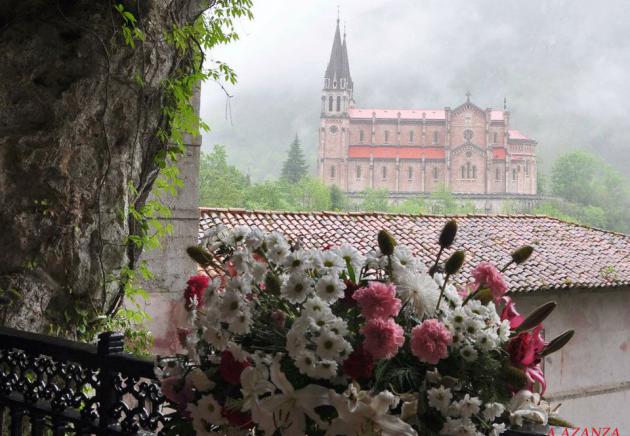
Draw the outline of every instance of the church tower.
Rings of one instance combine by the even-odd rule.
[[[321,101],[321,117],[319,141],[319,151],[318,168],[321,180],[330,185],[334,184],[343,189],[347,189],[347,174],[346,161],[348,142],[348,128],[349,121],[348,110],[354,106],[353,95],[353,84],[350,73],[345,31],[342,41],[338,17],[336,26],[330,58],[325,73]]]

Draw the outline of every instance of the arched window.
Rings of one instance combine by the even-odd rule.
[[[382,168],[382,179],[385,180],[387,179],[387,169],[384,165]]]
[[[341,89],[344,89],[345,88],[345,84],[346,80],[345,78],[342,78],[340,82],[341,86]]]
[[[356,170],[356,179],[359,180],[361,179],[361,166],[359,165],[357,165]]]
[[[389,137],[389,132],[390,131],[386,130],[384,132],[384,143],[388,143]]]
[[[411,130],[409,132],[409,143],[413,143],[414,139],[414,132],[415,131]]]
[[[466,165],[466,178],[469,179],[471,178],[471,166],[470,162],[467,162]]]
[[[496,181],[500,181],[501,177],[500,173],[500,169],[496,167],[495,176]]]
[[[329,96],[328,108],[329,112],[332,112],[333,110],[333,97],[331,96]]]
[[[359,135],[359,141],[362,145],[364,141],[364,131],[362,130],[360,130]]]
[[[498,134],[499,133],[495,132],[493,134],[493,143],[498,143]]]
[[[333,82],[333,88],[337,88],[337,82],[335,79]]]
[[[337,96],[336,107],[336,111],[339,112],[341,111],[341,97],[339,96]]]
[[[473,166],[472,169],[472,178],[475,179],[477,178],[477,173],[476,166]]]
[[[516,169],[513,169],[512,171],[512,175],[513,181],[516,181],[517,179],[517,173]]]
[[[465,166],[462,165],[460,170],[461,172],[461,179],[465,179],[466,177],[466,173]]]
[[[336,173],[336,168],[335,166],[331,166],[330,169],[330,178],[333,178],[334,180]]]
[[[433,175],[433,177],[436,181],[437,180],[439,175],[439,171],[437,167],[433,167],[432,171]]]
[[[433,134],[433,144],[438,144],[439,140],[439,133],[436,131],[434,131]]]
[[[409,166],[408,169],[408,179],[411,181],[413,178],[413,167]]]

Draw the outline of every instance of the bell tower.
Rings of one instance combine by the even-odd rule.
[[[337,117],[347,115],[348,110],[353,104],[353,83],[350,74],[345,30],[342,42],[340,31],[339,18],[337,18],[336,28],[329,62],[324,77],[324,84],[322,92],[322,106],[321,110],[322,116],[333,117]]]

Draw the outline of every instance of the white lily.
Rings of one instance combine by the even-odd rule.
[[[252,408],[252,420],[258,424],[258,428],[265,434],[271,435],[278,431],[284,436],[301,436],[306,434],[306,415],[314,421],[323,429],[326,425],[315,411],[316,407],[330,404],[328,390],[321,386],[312,384],[298,390],[293,387],[281,369],[280,364],[283,355],[279,352],[275,357],[270,369],[271,381],[281,392],[264,398],[255,403]]]
[[[515,394],[508,404],[508,410],[510,413],[510,424],[517,426],[523,426],[524,422],[528,422],[541,425],[546,425],[548,418],[548,408],[545,407],[546,404],[541,404],[540,395],[527,390],[521,390]]]
[[[268,381],[269,376],[267,368],[264,366],[253,367],[251,366],[244,369],[240,376],[241,386],[241,392],[243,396],[243,401],[242,410],[251,410],[260,397],[268,393],[271,393],[275,391],[274,385]]]
[[[339,435],[358,436],[369,434],[377,434],[383,436],[417,436],[416,432],[411,426],[389,412],[390,408],[396,406],[400,399],[388,391],[381,392],[375,396],[371,396],[364,391],[357,393],[351,391],[349,396],[337,394],[334,390],[330,390],[331,403],[337,409],[338,415],[331,423],[325,436],[335,436]]]

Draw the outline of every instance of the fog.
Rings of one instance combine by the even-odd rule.
[[[202,117],[213,129],[203,137],[203,149],[208,152],[214,144],[225,144],[231,161],[256,180],[276,177],[289,144],[297,132],[313,169],[315,162],[322,81],[332,43],[339,3],[342,28],[345,23],[356,107],[411,108],[453,108],[464,102],[467,89],[472,93],[471,100],[480,107],[502,108],[504,97],[512,114],[511,125],[539,142],[538,153],[547,169],[559,153],[578,147],[593,150],[622,170],[630,163],[629,83],[630,57],[630,8],[625,0],[598,1],[574,0],[457,0],[335,1],[255,0],[255,20],[238,22],[239,41],[208,54],[209,58],[225,61],[237,71],[238,85],[228,87],[229,99],[216,83],[205,83],[202,92]]]

